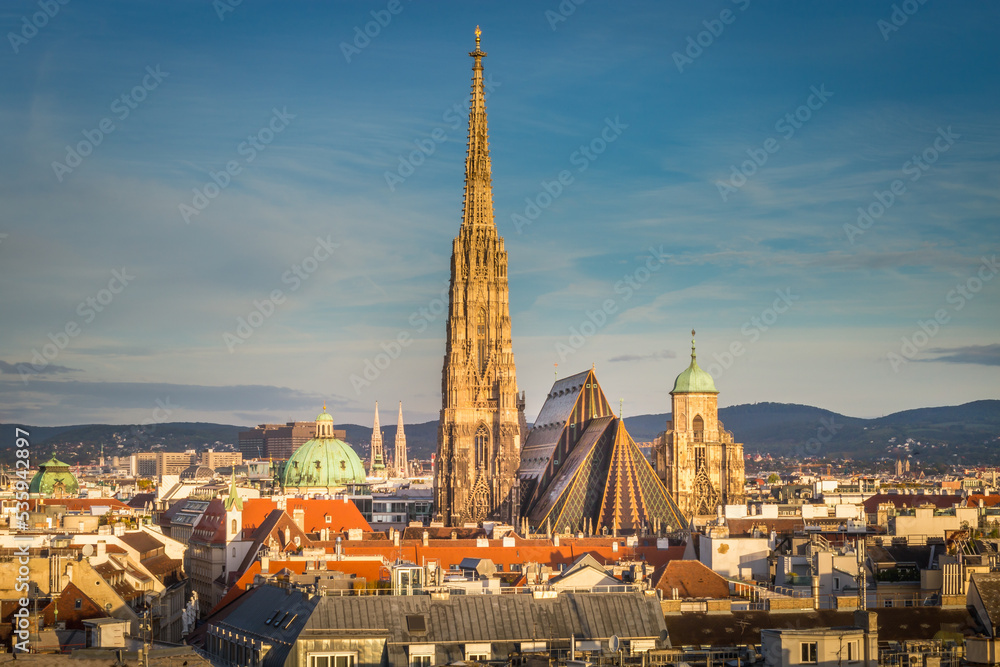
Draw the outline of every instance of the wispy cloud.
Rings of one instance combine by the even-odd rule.
[[[659,361],[673,359],[677,357],[676,352],[667,349],[643,354],[628,354],[611,357],[608,361],[613,363],[622,362],[655,361]]]
[[[79,369],[53,364],[47,364],[36,369],[33,365],[28,362],[15,363],[13,364],[0,360],[0,374],[15,374],[19,375],[23,373],[30,375],[60,374],[81,371]]]
[[[990,366],[1000,366],[1000,344],[991,344],[987,345],[974,345],[951,348],[933,348],[928,350],[928,354],[935,355],[934,359],[921,359],[925,362],[940,362],[958,364],[972,364]]]

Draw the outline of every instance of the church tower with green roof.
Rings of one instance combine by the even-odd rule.
[[[666,426],[666,431],[658,436],[654,444],[655,461],[657,473],[685,516],[715,515],[721,505],[744,503],[744,477],[743,444],[737,443],[718,418],[718,393],[713,377],[698,365],[694,338],[692,338],[691,360],[689,366],[676,377],[671,393],[672,401],[672,415]]]

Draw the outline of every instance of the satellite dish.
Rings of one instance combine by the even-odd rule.
[[[613,635],[609,641],[609,647],[612,652],[616,652],[619,651],[621,644],[620,638],[616,635]]]
[[[83,556],[88,558],[92,556],[94,552],[93,546],[89,544],[85,544],[82,550]]]

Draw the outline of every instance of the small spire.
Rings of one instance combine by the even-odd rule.
[[[620,398],[619,418],[620,420],[622,419],[623,407],[623,398]]]
[[[691,356],[693,363],[696,359],[695,336],[695,331],[696,330],[692,329],[692,341]]]

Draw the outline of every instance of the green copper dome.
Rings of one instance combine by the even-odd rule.
[[[28,493],[46,496],[66,497],[79,495],[79,482],[72,473],[68,464],[59,460],[53,455],[51,459],[39,465],[39,469],[29,484]]]
[[[714,381],[710,374],[699,367],[696,360],[695,342],[692,337],[692,343],[691,362],[688,368],[678,375],[671,393],[673,394],[680,393],[719,393],[714,385]]]
[[[308,441],[296,450],[285,465],[282,482],[284,488],[322,488],[341,487],[355,483],[364,483],[366,476],[365,469],[357,454],[349,444],[333,437],[333,417],[326,412],[324,406],[324,411],[316,418],[316,437]]]

